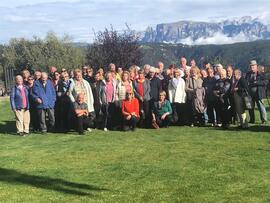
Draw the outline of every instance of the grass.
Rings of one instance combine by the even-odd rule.
[[[117,132],[104,132],[95,130],[85,136],[80,136],[69,134],[32,135],[28,137],[19,137],[12,134],[15,129],[14,119],[7,102],[1,101],[0,107],[0,202],[115,202],[234,202],[270,202],[270,127],[255,125],[245,132],[233,129],[225,131],[206,128],[172,127],[168,129],[154,130],[139,130],[133,133]]]

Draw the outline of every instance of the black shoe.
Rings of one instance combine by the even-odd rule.
[[[130,130],[129,126],[124,126],[123,128],[123,132],[124,130],[125,132]]]
[[[250,124],[255,124],[255,121],[249,121]]]
[[[132,132],[136,131],[136,127],[131,127],[131,129],[130,127],[131,131],[134,131]]]
[[[77,134],[81,135],[85,135],[85,133],[84,132],[80,132]]]
[[[225,130],[229,128],[229,124],[224,124],[223,126],[222,124],[222,129],[226,129]]]
[[[24,136],[24,133],[22,132],[18,132],[17,135],[20,136]]]

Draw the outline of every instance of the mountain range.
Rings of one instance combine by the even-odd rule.
[[[145,31],[140,33],[140,39],[143,43],[147,42],[154,43],[152,42],[161,43],[179,43],[191,45],[212,44],[231,44],[237,42],[248,42],[258,40],[263,40],[270,39],[270,22],[263,21],[259,18],[254,18],[250,16],[244,16],[246,17],[237,18],[229,20],[225,20],[218,22],[204,22],[186,21],[182,21],[171,23],[165,23],[159,24],[154,27],[148,27]]]

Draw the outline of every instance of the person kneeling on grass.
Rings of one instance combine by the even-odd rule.
[[[165,91],[161,91],[159,94],[159,101],[155,102],[154,103],[152,109],[152,117],[153,117],[152,121],[152,125],[155,129],[159,129],[161,127],[168,127],[172,121],[172,109],[171,105],[169,101],[165,99],[166,97],[166,93]]]
[[[87,104],[83,101],[85,101],[84,95],[83,93],[79,93],[77,96],[76,100],[73,105],[74,105],[75,119],[77,126],[77,132],[81,135],[85,134],[84,133],[84,130],[87,129],[87,131],[91,132],[91,127],[90,129],[91,123],[91,122],[88,115],[89,115],[88,108]]]
[[[130,91],[126,93],[126,99],[122,101],[122,108],[123,122],[124,124],[123,129],[124,131],[128,131],[130,128],[133,132],[136,128],[136,126],[140,119],[139,110],[139,104],[138,99],[134,97],[134,93],[131,91]]]

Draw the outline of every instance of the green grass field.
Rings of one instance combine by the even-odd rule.
[[[27,137],[19,137],[14,135],[15,129],[14,117],[7,102],[1,101],[0,107],[0,202],[119,202],[228,202],[270,202],[270,126],[261,126],[257,125],[251,126],[249,130],[241,131],[232,128],[226,131],[209,128],[172,127],[168,129],[154,130],[138,130],[134,133],[114,132],[104,132],[96,130],[84,136],[80,136],[73,134],[54,134],[42,135],[34,134]]]

